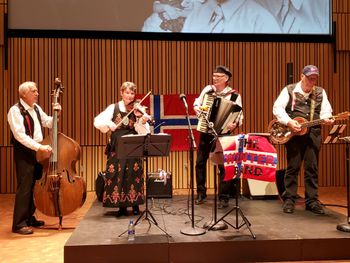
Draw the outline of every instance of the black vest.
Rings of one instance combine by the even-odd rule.
[[[315,102],[315,106],[313,120],[320,119],[320,115],[321,107],[323,96],[323,89],[320,87],[315,87],[315,88],[307,99],[302,94],[298,93],[295,93],[294,106],[293,105],[293,95],[296,84],[291,84],[287,86],[287,87],[289,95],[289,101],[286,107],[286,111],[288,115],[292,118],[298,117],[302,117],[306,119],[306,120],[310,120],[311,104],[311,98],[314,98]]]
[[[34,132],[34,121],[30,114],[29,113],[19,101],[16,105],[20,110],[20,112],[23,117],[23,124],[25,128],[25,133],[32,138],[33,138]],[[22,144],[17,141],[11,131],[11,143],[16,147],[24,147]],[[41,118],[40,113],[38,107],[35,105],[34,104],[34,109],[36,113],[41,127],[41,132],[42,130]],[[29,128],[29,123],[30,123],[31,130],[30,128]]]

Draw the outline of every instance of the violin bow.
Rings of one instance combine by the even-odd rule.
[[[133,109],[128,112],[122,119],[119,123],[116,124],[117,128],[116,126],[116,130],[123,122],[124,121],[126,120],[131,113],[135,110],[136,106],[134,105]],[[151,93],[151,91],[149,91],[137,104],[137,105],[141,105],[141,104]]]

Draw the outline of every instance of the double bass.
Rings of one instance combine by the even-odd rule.
[[[38,162],[43,165],[43,171],[41,179],[36,181],[34,188],[34,202],[37,209],[47,216],[55,217],[59,217],[59,229],[62,229],[62,217],[74,211],[82,206],[86,199],[86,184],[83,178],[77,175],[76,168],[76,163],[80,158],[80,146],[77,142],[63,134],[58,132],[58,109],[54,109],[52,129],[50,135],[45,138],[42,143],[44,145],[50,145],[52,148],[51,156],[44,153],[38,152],[36,157]],[[63,91],[63,86],[57,77],[55,80],[55,87],[53,90],[53,103],[57,104],[59,100],[59,96]]]

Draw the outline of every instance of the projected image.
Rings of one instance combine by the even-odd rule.
[[[282,33],[305,34],[330,34],[330,4],[328,0],[319,0],[315,1],[309,0],[256,0],[259,4],[270,12],[275,18],[281,27]]]
[[[270,34],[331,35],[330,23],[331,19],[331,0],[145,0],[103,0],[99,1],[91,0],[12,0],[8,2],[9,8],[9,29],[62,30],[67,30],[125,32],[190,33],[241,34]]]
[[[182,0],[158,0],[153,2],[153,13],[144,23],[142,31],[151,32],[179,32],[202,33],[269,33],[278,34],[282,33],[305,34],[330,34],[330,23],[329,19],[330,11],[329,0],[319,0],[315,1],[309,0]]]
[[[143,26],[142,31],[147,32],[181,32],[183,28],[184,23],[187,17],[193,10],[196,3],[202,4],[207,1],[203,0],[160,0],[158,1],[154,1],[153,6],[153,13],[145,21]]]

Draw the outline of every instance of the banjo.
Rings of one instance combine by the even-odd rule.
[[[309,130],[310,127],[316,126],[321,124],[327,119],[339,120],[343,120],[347,119],[350,115],[350,113],[346,111],[330,117],[328,118],[309,121],[302,117],[297,117],[293,119],[297,121],[301,126],[301,130],[298,132],[293,132],[288,126],[281,123],[277,120],[276,119],[272,120],[269,124],[268,129],[270,135],[270,139],[273,143],[278,144],[283,144],[290,140],[293,137],[297,135],[300,136],[306,134]]]

